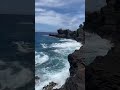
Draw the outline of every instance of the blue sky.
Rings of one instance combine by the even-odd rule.
[[[54,32],[58,29],[61,28],[66,29],[75,30],[77,29],[79,25],[83,23],[85,18],[85,0],[35,0],[35,31],[38,32]]]

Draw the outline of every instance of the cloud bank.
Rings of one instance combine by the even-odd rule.
[[[42,25],[46,26],[45,25],[48,27],[49,30],[49,26],[54,28],[51,29],[62,28],[67,28],[73,30],[77,29],[80,23],[81,25],[84,21],[85,15],[85,1],[83,0],[69,0],[71,1],[65,0],[36,0],[35,5],[35,21],[37,28],[36,26],[36,31],[42,31],[41,28],[42,27],[43,30],[44,28],[43,29]],[[47,30],[45,27],[46,30],[47,32]]]

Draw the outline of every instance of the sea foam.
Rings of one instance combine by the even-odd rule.
[[[71,53],[75,50],[81,49],[79,48],[83,45],[82,44],[74,40],[68,39],[68,42],[67,39],[65,39],[61,40],[63,39],[59,40],[63,42],[61,43],[54,43],[49,47],[57,48],[53,51],[60,54],[67,55]]]
[[[42,48],[47,48],[48,47],[47,44],[43,43],[42,45],[41,43]]]
[[[36,90],[43,90],[43,87],[49,85],[50,82],[53,82],[58,84],[52,89],[58,89],[60,88],[65,84],[66,80],[70,75],[69,69],[70,67],[69,63],[67,59],[67,56],[71,53],[75,51],[73,50],[79,49],[81,49],[79,48],[83,45],[82,44],[74,40],[68,39],[60,39],[58,43],[53,43],[48,45],[44,44],[40,44],[42,45],[42,48],[46,48],[53,49],[52,51],[59,54],[59,57],[54,55],[51,57],[50,57],[44,53],[38,54],[36,55],[35,60],[36,58],[36,63],[42,64],[43,63],[44,63],[50,59],[53,60],[60,60],[56,62],[58,62],[61,61],[64,65],[65,66],[61,69],[57,71],[52,71],[51,73],[48,69],[47,71],[47,68],[43,68],[42,71],[46,72],[44,73],[46,74],[42,75],[42,79],[35,87]]]
[[[38,53],[40,54],[36,53],[38,55],[35,55],[35,64],[42,64],[49,60],[49,56],[45,54],[42,52]]]
[[[40,83],[36,85],[38,86],[35,87],[35,90],[43,90],[43,87],[47,85],[49,85],[50,82],[53,82],[58,84],[52,89],[59,89],[61,87],[63,87],[61,86],[65,83],[66,79],[70,76],[69,70],[69,66],[70,67],[68,63],[66,63],[66,65],[63,69],[58,72],[55,72],[51,73],[48,71],[46,71],[46,76],[45,74],[43,78],[46,79],[42,82],[38,82]]]
[[[76,49],[76,48],[79,49],[81,45],[79,42],[75,41],[67,41],[69,42],[58,43],[54,43],[49,47],[58,48],[68,48],[66,49],[71,48],[72,48],[72,47]]]

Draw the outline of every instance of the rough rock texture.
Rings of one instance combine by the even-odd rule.
[[[86,67],[86,89],[89,90],[93,89],[96,90],[94,89],[101,90],[119,90],[120,88],[120,69],[119,71],[120,65],[120,46],[117,46],[113,48],[108,52],[109,53],[105,56],[97,56],[93,63]]]
[[[86,73],[85,77],[86,83],[86,90],[120,90],[120,55],[120,16],[120,0],[106,0],[107,4],[107,5],[100,9],[100,11],[92,13],[86,14],[86,20],[84,28],[85,31],[93,32],[97,34],[103,38],[110,40],[114,45],[108,52],[107,55],[103,56],[97,56],[94,60],[90,65],[86,66]]]
[[[84,42],[84,35],[83,26],[81,24],[78,29],[76,31],[72,31],[68,29],[64,30],[63,29],[59,29],[57,30],[58,34],[49,34],[49,36],[53,36],[58,38],[62,38],[73,39],[79,42],[85,43]]]
[[[45,90],[53,90],[53,86],[54,88],[57,84],[53,82],[50,82],[52,83],[48,83],[50,84],[42,88]]]

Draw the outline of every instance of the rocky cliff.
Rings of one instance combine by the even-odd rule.
[[[66,82],[64,86],[60,89],[59,90],[104,90],[120,90],[120,45],[120,0],[106,0],[107,5],[103,7],[99,10],[91,13],[90,12],[86,12],[86,20],[84,24],[83,30],[84,34],[80,34],[83,35],[83,39],[82,40],[84,41],[83,46],[79,49],[81,50],[77,50],[73,53],[68,56],[68,59],[70,63],[70,73],[71,75]],[[63,33],[64,32],[58,31],[59,35],[56,35],[56,37],[65,38],[63,37],[67,38],[66,37]],[[89,63],[85,63],[88,62],[89,60]],[[74,36],[74,34],[71,35]],[[77,40],[74,38],[73,38],[73,39]]]
[[[120,16],[120,0],[106,0],[107,5],[101,8],[100,11],[95,12],[91,13],[86,13],[86,21],[84,26],[84,30],[88,32],[93,32],[97,34],[101,37],[109,40],[113,43],[113,47],[111,47],[111,48],[106,55],[102,56],[100,55],[96,56],[96,57],[91,64],[87,65],[86,68],[85,83],[86,81],[86,90],[120,90],[120,55]]]

